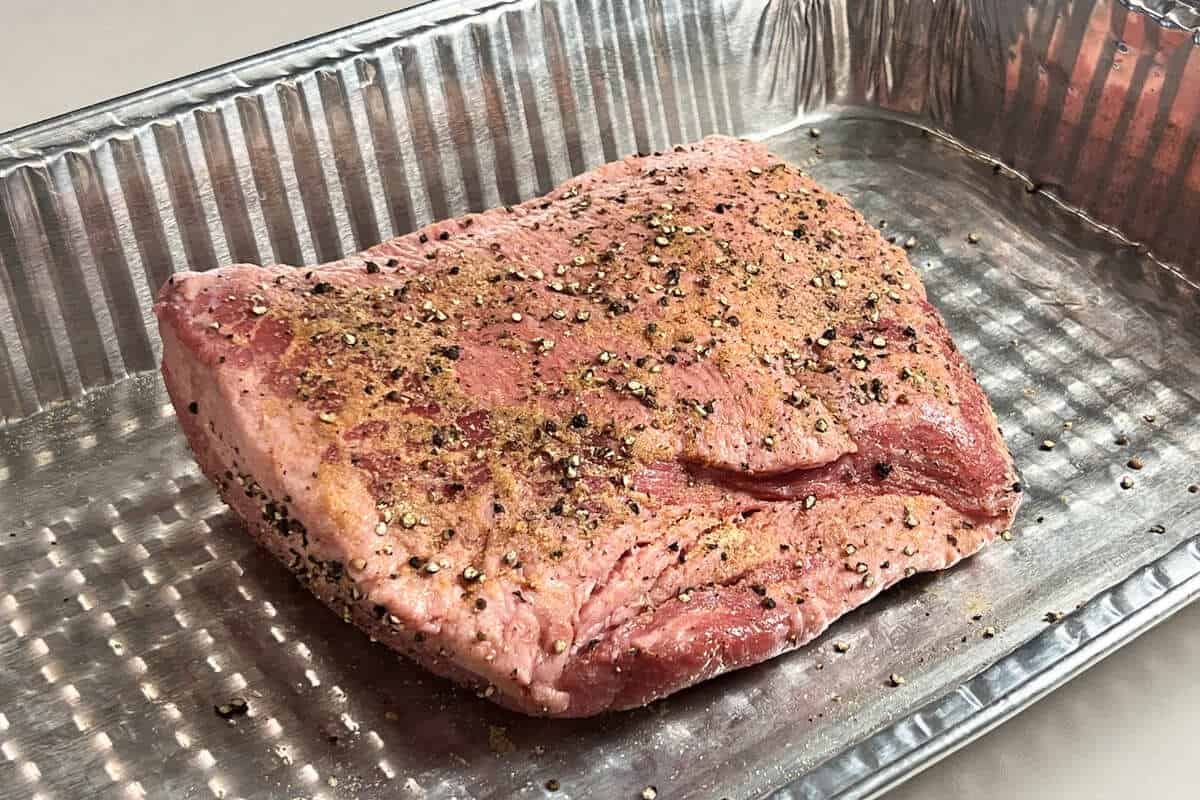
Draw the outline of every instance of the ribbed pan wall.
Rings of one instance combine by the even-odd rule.
[[[718,131],[751,135],[832,106],[894,111],[950,133],[1030,174],[1036,183],[1149,246],[1195,281],[1200,278],[1200,52],[1189,29],[1199,18],[1187,3],[1155,0],[1144,14],[1112,0],[1057,0],[1034,7],[1016,0],[905,1],[787,0],[524,0],[464,11],[461,4],[437,3],[240,64],[127,103],[0,139],[0,417],[10,420],[156,365],[157,343],[150,312],[154,292],[173,271],[245,261],[308,264],[334,259],[436,219],[528,198],[589,167],[635,151],[649,151]]]
[[[1052,194],[1150,248],[1157,256],[1176,265],[1192,282],[1200,282],[1200,31],[1200,8],[1188,2],[1114,2],[1110,0],[1059,0],[1037,3],[1003,0],[829,2],[825,0],[784,0],[741,7],[734,48],[741,50],[753,26],[753,56],[746,72],[745,108],[771,109],[765,116],[775,122],[799,112],[818,112],[830,104],[895,112],[942,131],[1030,176],[1035,188]],[[764,115],[742,112],[752,126]]]

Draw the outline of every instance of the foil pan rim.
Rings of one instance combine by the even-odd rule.
[[[277,82],[294,80],[345,58],[375,51],[392,43],[467,18],[508,6],[518,6],[522,0],[423,0],[416,5],[351,24],[149,86],[0,133],[0,177],[17,170],[87,146],[92,140],[104,140],[118,133],[137,130],[160,119],[168,119],[182,113],[213,107],[234,95],[255,91]]]
[[[1193,32],[1196,43],[1200,46],[1200,6],[1192,0],[1121,0],[1129,8],[1146,14],[1166,26]]]
[[[188,109],[213,105],[232,94],[256,89],[282,79],[281,66],[286,66],[289,78],[319,69],[323,63],[385,47],[390,42],[461,19],[518,4],[520,0],[425,0],[413,6],[349,25],[124,94],[8,131],[0,131],[0,175],[79,147],[79,142],[105,138],[117,131],[134,129]],[[1124,6],[1150,17],[1163,26],[1192,32],[1195,43],[1200,47],[1200,7],[1189,0],[1119,0]],[[118,111],[131,105],[146,106],[127,119],[116,115]],[[384,33],[398,28],[404,32],[398,35]],[[319,52],[323,55],[314,59],[305,54]],[[338,49],[328,52],[329,45]]]

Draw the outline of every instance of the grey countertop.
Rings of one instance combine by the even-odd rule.
[[[1200,730],[1200,681],[1194,677],[1200,662],[1200,607],[1188,608],[1009,722],[952,755],[890,795],[904,800],[1050,798],[1196,797],[1198,792],[1192,743]],[[35,2],[31,0],[0,0],[0,19],[4,20],[4,43],[0,50],[0,74],[6,76],[0,94],[0,132],[217,64],[410,5],[369,0],[294,0],[287,4],[210,0],[202,5],[181,0],[114,0],[101,4]]]

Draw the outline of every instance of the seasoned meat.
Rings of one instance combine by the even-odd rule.
[[[910,574],[949,566],[1007,529],[1020,502],[1013,467],[987,401],[907,259],[846,202],[756,143],[716,136],[662,155],[624,159],[573,179],[542,199],[432,225],[342,261],[313,268],[239,266],[174,276],[157,303],[167,387],[199,464],[254,535],[334,610],[395,650],[510,707],[535,715],[578,716],[637,706],[726,671],[762,661],[816,637],[830,622]]]

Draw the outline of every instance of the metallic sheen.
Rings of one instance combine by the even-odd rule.
[[[1186,491],[1200,471],[1200,11],[1184,0],[939,0],[520,0],[516,2],[432,3],[0,137],[0,651],[0,798],[147,797],[636,797],[647,784],[669,798],[869,796],[881,792],[1027,704],[1200,594],[1200,495]],[[529,197],[578,172],[628,153],[666,147],[716,130],[757,137],[840,191],[903,242],[996,409],[1030,495],[1012,537],[949,572],[914,579],[840,621],[810,648],[702,685],[644,710],[581,721],[536,721],[509,714],[398,660],[328,612],[243,534],[194,466],[159,381],[151,295],[174,270],[242,261],[308,264],[335,258],[435,219]],[[213,708],[244,697],[249,713],[224,720]]]

